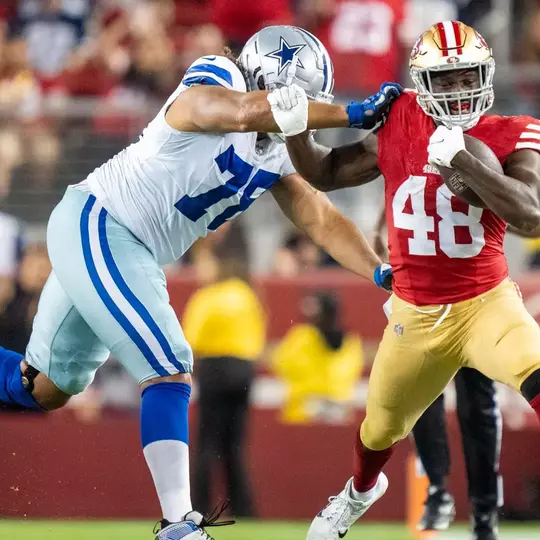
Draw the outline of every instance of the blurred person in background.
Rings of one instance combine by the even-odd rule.
[[[298,230],[294,230],[286,235],[284,245],[277,250],[274,261],[274,274],[284,277],[289,277],[299,275],[300,273],[313,271],[320,268],[328,266],[337,266],[337,264],[328,254],[312,241],[310,237]]]
[[[255,1],[237,0],[210,0],[210,11],[212,15],[212,21],[226,37],[229,45],[234,52],[239,52],[249,37],[259,30],[267,26],[293,24],[293,16],[291,0],[259,0]]]
[[[51,270],[51,265],[48,257],[46,245],[42,243],[33,243],[26,246],[20,263],[18,267],[14,293],[4,310],[0,315],[0,343],[4,347],[23,354],[26,349],[31,333],[33,319],[37,311],[38,301],[43,288]]]
[[[454,0],[318,0],[314,3],[308,0],[304,0],[300,5],[300,17],[328,48],[334,63],[337,89],[343,93],[369,95],[385,81],[393,80],[398,81],[404,79],[406,65],[410,48],[423,29],[440,20],[450,20],[455,18],[457,9]]]
[[[14,217],[4,212],[0,212],[0,317],[4,318],[5,311],[15,295],[18,270],[22,254],[23,236],[21,225]],[[4,332],[5,320],[0,325],[0,332]]]
[[[351,417],[355,387],[361,375],[363,363],[363,355],[361,339],[356,335],[348,333],[341,324],[340,304],[337,295],[331,292],[318,291],[307,295],[302,299],[301,312],[306,321],[292,327],[274,350],[271,357],[272,368],[286,386],[287,392],[286,402],[281,413],[281,420],[287,423],[308,423],[312,422],[341,423],[347,422]]]
[[[190,298],[183,315],[182,322],[185,335],[192,347],[195,359],[195,376],[199,390],[199,430],[194,482],[195,492],[193,503],[203,512],[211,511],[212,504],[212,484],[216,465],[224,467],[227,496],[230,502],[233,515],[240,517],[253,517],[254,509],[244,455],[246,427],[250,391],[256,371],[256,365],[262,354],[265,346],[266,321],[264,309],[249,282],[245,261],[233,250],[218,251],[219,271],[217,282],[200,289]]]

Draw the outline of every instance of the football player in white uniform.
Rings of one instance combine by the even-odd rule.
[[[210,538],[203,528],[214,523],[191,509],[188,454],[188,407],[191,390],[192,355],[168,298],[165,279],[160,266],[181,257],[196,240],[247,209],[263,193],[269,189],[286,215],[343,266],[387,289],[391,286],[391,272],[380,261],[356,227],[333,207],[326,196],[308,185],[294,170],[282,138],[309,129],[350,126],[371,129],[381,123],[392,99],[401,93],[398,85],[385,85],[381,92],[362,103],[353,102],[347,107],[332,104],[333,72],[330,57],[318,39],[298,27],[275,26],[260,31],[249,40],[237,61],[223,56],[206,56],[195,61],[185,74],[179,86],[138,140],[92,173],[83,183],[69,187],[48,222],[47,240],[53,271],[42,294],[31,339],[24,358],[9,351],[0,351],[0,402],[12,406],[49,410],[62,407],[71,396],[84,391],[111,352],[142,386],[141,435],[145,457],[153,478],[164,516],[156,539],[193,540]],[[306,114],[300,118],[283,113],[283,104],[310,99]]]

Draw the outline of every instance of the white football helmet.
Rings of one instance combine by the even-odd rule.
[[[283,86],[289,86],[294,83],[304,89],[309,99],[328,102],[333,100],[334,73],[331,58],[321,41],[305,30],[292,26],[269,26],[256,33],[248,40],[239,57],[239,63],[243,69],[247,80],[248,90],[271,90]]]
[[[474,29],[459,21],[445,21],[433,25],[419,37],[412,50],[409,63],[410,73],[418,93],[418,102],[426,114],[438,122],[448,126],[457,125],[466,130],[476,125],[482,115],[492,107],[494,100],[493,82],[495,67],[492,51],[482,36]],[[479,88],[474,90],[443,92],[433,92],[432,77],[435,73],[477,68],[479,76]]]

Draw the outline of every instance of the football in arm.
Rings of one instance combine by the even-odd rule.
[[[439,166],[440,173],[445,183],[452,193],[470,205],[475,207],[486,208],[485,204],[472,188],[464,181],[460,173],[453,169]],[[503,169],[495,153],[485,144],[481,141],[468,135],[464,135],[466,149],[485,165],[497,172],[502,173]]]

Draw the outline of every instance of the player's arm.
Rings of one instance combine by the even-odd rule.
[[[388,260],[389,254],[388,243],[386,237],[387,226],[386,215],[386,208],[384,202],[378,216],[372,235],[372,245],[375,252],[382,260]]]
[[[344,267],[370,280],[375,282],[375,275],[382,262],[373,250],[364,236],[351,221],[342,215],[333,205],[325,194],[315,189],[311,186],[296,173],[285,177],[272,188],[271,192],[284,213],[296,226],[310,236],[312,240]]]
[[[216,132],[220,133],[241,132],[281,132],[282,130],[275,121],[268,98],[269,91],[241,92],[218,86],[197,85],[189,88],[180,94],[171,106],[166,116],[168,123],[174,128],[180,131],[195,132]],[[346,127],[350,125],[346,107],[341,105],[310,101],[307,105],[307,124],[309,129],[314,129],[334,127]]]
[[[515,229],[525,234],[535,234],[540,228],[540,153],[530,149],[522,149],[511,154],[505,163],[504,174],[499,174],[488,167],[468,152],[463,150],[457,153],[452,162],[452,167],[459,172],[463,172],[469,185],[482,199],[491,210]]]
[[[297,172],[313,186],[322,191],[327,191],[363,185],[377,178],[381,174],[377,162],[377,136],[371,133],[359,142],[332,149],[322,146],[315,142],[307,131],[293,137],[286,137],[286,143],[290,158]]]

